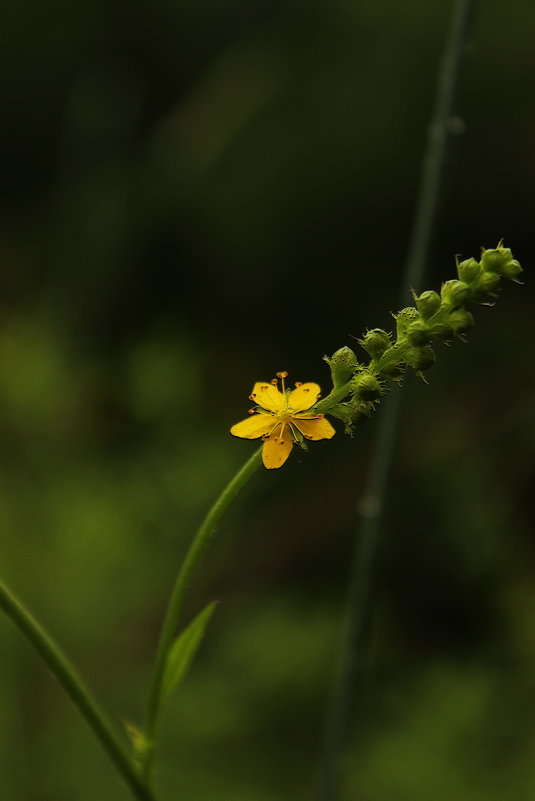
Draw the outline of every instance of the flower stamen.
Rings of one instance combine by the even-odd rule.
[[[277,378],[281,378],[281,382],[282,392],[285,397],[286,395],[285,381],[284,380],[288,375],[287,371],[280,371],[276,373]]]
[[[290,422],[289,424],[289,428],[291,432],[294,444],[299,444],[300,440],[301,432],[300,432],[298,427],[294,422]]]

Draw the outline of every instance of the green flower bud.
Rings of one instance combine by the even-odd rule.
[[[451,327],[455,335],[460,335],[470,330],[474,325],[474,320],[472,314],[463,309],[455,309],[448,316],[448,323]]]
[[[474,257],[468,259],[457,264],[457,270],[459,278],[463,283],[470,284],[475,280],[481,272],[481,265]]]
[[[481,274],[471,286],[471,299],[478,302],[492,301],[496,296],[496,291],[500,283],[500,277],[497,273],[491,272],[482,272]]]
[[[378,399],[382,394],[382,387],[380,382],[375,375],[366,372],[359,375],[355,376],[353,383],[354,391],[354,397],[359,400],[364,401],[373,401]]]
[[[502,277],[509,280],[515,281],[520,273],[523,272],[523,269],[518,261],[513,259],[505,265],[502,269]]]
[[[369,419],[374,409],[373,403],[363,402],[353,396],[353,399],[347,403],[347,409],[352,423],[357,424]]]
[[[441,300],[438,294],[434,291],[425,291],[418,296],[415,296],[415,302],[422,319],[425,321],[430,319],[439,309],[441,305]]]
[[[522,271],[522,269],[518,261],[513,258],[511,250],[498,245],[497,249],[491,249],[483,250],[481,260],[482,268],[486,271],[493,273],[510,280],[515,280]]]
[[[345,346],[338,350],[329,358],[325,356],[324,360],[328,363],[331,370],[333,385],[335,389],[348,382],[359,367],[356,355],[349,347]]]
[[[429,327],[426,323],[420,320],[416,320],[408,326],[406,334],[408,340],[412,345],[421,346],[429,343],[431,339],[431,335]]]
[[[444,305],[450,307],[456,307],[464,305],[468,300],[470,292],[467,284],[461,281],[451,280],[444,283],[441,288],[441,296]]]
[[[481,264],[483,270],[496,273],[496,274],[501,275],[501,270],[504,264],[512,260],[512,251],[508,248],[504,248],[499,245],[496,249],[482,249]]]
[[[419,319],[419,314],[416,308],[408,307],[401,310],[398,314],[394,315],[397,327],[397,339],[405,337],[409,326],[412,322]]]
[[[391,363],[384,366],[380,367],[380,374],[383,379],[396,381],[402,378],[404,372],[404,368],[401,360],[398,362]]]
[[[443,320],[432,325],[430,330],[433,337],[439,339],[443,341],[447,341],[452,339],[454,334],[453,328],[446,322]]]
[[[373,410],[373,404],[364,403],[354,399],[347,403],[338,404],[329,410],[330,415],[342,421],[345,425],[345,433],[352,436],[354,426],[366,421],[370,417]]]
[[[428,346],[421,347],[415,347],[407,349],[404,354],[404,358],[407,364],[414,369],[420,371],[430,368],[434,363],[436,359],[435,354],[432,348]]]
[[[376,328],[367,332],[363,339],[359,340],[359,343],[369,355],[372,359],[377,359],[381,357],[385,351],[390,345],[390,338],[387,332],[381,329]]]

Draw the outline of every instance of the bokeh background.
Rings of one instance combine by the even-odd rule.
[[[453,3],[396,0],[312,2],[264,0],[138,0],[125,6],[93,0],[6,0],[0,32],[2,121],[0,352],[0,518],[2,574],[74,658],[100,698],[120,720],[140,721],[162,614],[178,564],[204,510],[254,446],[227,434],[229,425],[245,416],[251,384],[286,368],[293,380],[328,381],[323,357],[372,326],[389,326],[397,304],[440,52]],[[440,349],[428,386],[409,376],[382,547],[370,648],[346,767],[344,799],[361,801],[530,801],[535,795],[535,607],[533,525],[534,402],[531,267],[535,170],[535,10],[528,0],[482,2],[467,65],[438,225],[423,290],[454,276],[454,254],[473,255],[504,237],[526,268],[526,287],[507,285],[495,309],[478,308],[470,344]],[[296,801],[312,797],[325,707],[341,631],[342,610],[358,510],[377,419],[351,439],[341,434],[273,473],[260,471],[222,525],[192,594],[188,616],[214,597],[222,600],[192,670],[167,712],[162,760],[163,797],[203,801]],[[76,712],[7,619],[0,621],[0,777],[5,801],[125,801],[129,796]]]

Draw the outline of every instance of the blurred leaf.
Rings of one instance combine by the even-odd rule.
[[[170,651],[167,662],[163,684],[163,697],[168,697],[173,690],[185,676],[192,660],[199,646],[209,621],[218,602],[213,602],[200,612],[183,632],[176,639]]]
[[[150,744],[142,730],[128,721],[124,721],[124,725],[129,738],[133,746],[136,756],[141,759],[149,748]]]

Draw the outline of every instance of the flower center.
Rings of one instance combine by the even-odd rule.
[[[284,407],[286,408],[282,410],[275,415],[276,419],[281,423],[285,424],[289,424],[292,419],[292,414],[288,411],[288,407]]]

